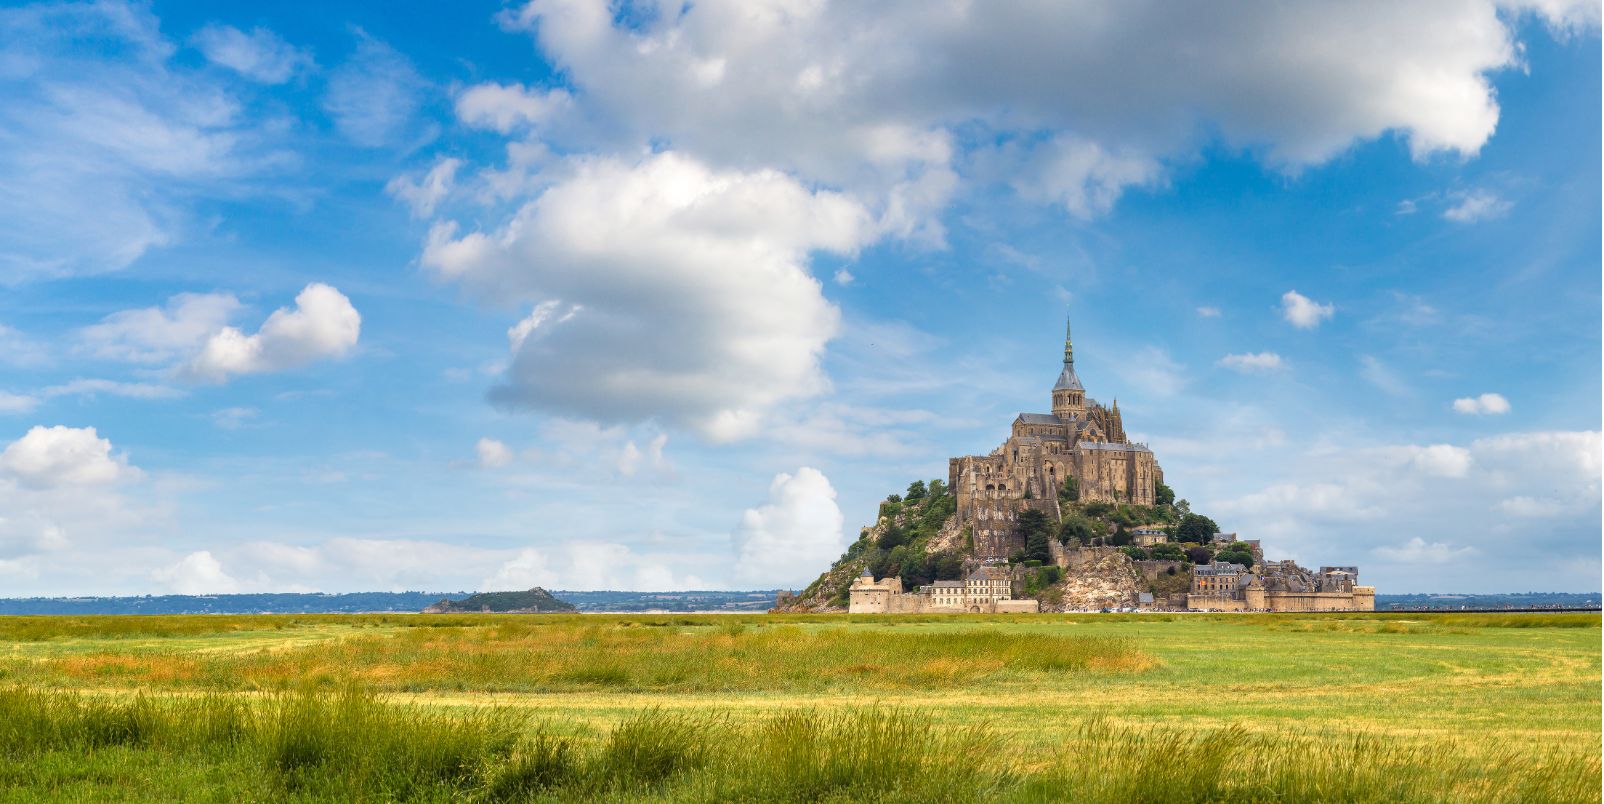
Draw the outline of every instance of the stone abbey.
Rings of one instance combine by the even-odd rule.
[[[989,455],[957,457],[949,460],[949,490],[956,496],[958,521],[973,528],[976,556],[1008,556],[1026,545],[1015,524],[1019,511],[1037,507],[1058,521],[1057,491],[1069,477],[1075,479],[1081,500],[1152,505],[1163,475],[1152,451],[1146,445],[1131,443],[1126,436],[1117,402],[1106,408],[1088,397],[1074,367],[1072,342],[1066,325],[1063,368],[1051,392],[1052,414],[1020,413],[1012,423],[1010,437]]]

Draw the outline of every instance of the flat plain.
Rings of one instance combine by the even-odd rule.
[[[373,705],[409,714],[424,731],[446,722],[497,722],[507,735],[436,787],[398,789],[392,781],[336,790],[321,782],[294,783],[274,754],[237,748],[224,752],[166,747],[156,737],[129,737],[110,754],[64,737],[47,750],[39,739],[9,741],[15,762],[0,797],[23,801],[45,789],[63,799],[324,800],[609,799],[741,800],[758,789],[729,785],[758,773],[741,758],[781,725],[822,735],[887,729],[887,740],[929,745],[918,767],[953,766],[948,739],[978,740],[986,761],[961,780],[941,774],[881,780],[859,767],[840,784],[815,784],[798,800],[1018,800],[1599,801],[1601,630],[1597,614],[1376,614],[931,616],[683,615],[376,615],[0,618],[0,684],[104,707],[228,701],[268,719],[291,699],[332,701],[359,689]],[[654,724],[697,734],[709,753],[664,776],[631,777],[609,756],[620,734]],[[591,782],[540,781],[497,787],[497,774],[556,743]],[[0,727],[14,731],[28,704],[0,712]],[[229,784],[218,769],[237,766],[252,785]],[[844,759],[813,758],[820,769]],[[797,781],[769,781],[789,791]]]

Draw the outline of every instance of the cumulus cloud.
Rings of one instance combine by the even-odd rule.
[[[531,91],[520,84],[506,85],[488,83],[468,88],[456,100],[456,114],[467,125],[490,128],[503,133],[509,133],[518,127],[538,125],[569,105],[572,97],[565,90]]]
[[[204,27],[191,38],[191,43],[203,52],[208,61],[231,69],[255,81],[266,84],[281,84],[289,80],[299,70],[310,68],[313,63],[311,53],[292,46],[272,31],[261,27],[256,27],[248,34],[228,25],[211,24]]]
[[[1282,314],[1284,319],[1301,329],[1312,329],[1318,326],[1321,320],[1331,318],[1334,314],[1334,305],[1321,305],[1298,293],[1293,289],[1282,295]]]
[[[426,218],[433,215],[436,205],[449,195],[454,186],[456,172],[462,163],[460,159],[449,158],[440,160],[419,182],[407,176],[397,176],[386,185],[386,192],[410,205],[413,218]]]
[[[350,59],[331,72],[323,105],[343,135],[358,145],[376,148],[419,137],[422,133],[415,118],[424,94],[431,84],[418,73],[411,60],[390,46],[358,29],[357,49]]]
[[[836,493],[827,478],[815,468],[801,467],[795,475],[780,473],[771,482],[768,502],[755,509],[747,509],[732,536],[732,546],[736,555],[734,576],[738,582],[761,586],[803,583],[819,566],[826,566],[843,552],[846,544],[842,534],[843,517],[835,502]]]
[[[358,340],[361,318],[347,297],[329,285],[312,282],[297,295],[295,309],[281,308],[271,315],[256,334],[247,336],[237,328],[225,327],[208,338],[200,352],[180,369],[179,376],[192,381],[223,382],[233,375],[280,371],[304,365],[316,359],[343,356]]]
[[[1217,365],[1243,373],[1257,372],[1262,373],[1280,370],[1286,366],[1285,361],[1277,354],[1269,352],[1258,353],[1230,354],[1218,361]]]
[[[636,422],[655,417],[720,441],[750,435],[766,410],[780,400],[819,393],[829,386],[818,364],[824,345],[837,331],[839,314],[805,266],[808,253],[816,248],[848,253],[868,240],[874,223],[862,206],[839,194],[807,188],[779,172],[719,172],[669,151],[633,165],[613,159],[581,158],[572,162],[573,175],[529,203],[500,231],[459,234],[456,224],[441,224],[432,231],[422,262],[441,279],[456,280],[489,297],[538,301],[534,314],[508,334],[514,351],[505,382],[490,395],[498,405],[612,422]]]
[[[1511,411],[1511,406],[1507,399],[1496,393],[1486,393],[1476,397],[1456,399],[1453,403],[1453,409],[1458,412],[1477,415],[1488,414],[1502,414]]]
[[[199,350],[209,337],[221,330],[242,306],[233,295],[181,293],[172,297],[165,306],[122,311],[106,316],[100,323],[78,330],[75,334],[78,344],[74,350],[99,358],[140,363],[166,362]]]
[[[1508,572],[1555,574],[1546,557],[1570,555],[1561,586],[1596,576],[1601,469],[1604,465],[1604,441],[1597,432],[1554,431],[1505,434],[1461,444],[1403,445],[1321,450],[1303,454],[1277,473],[1287,479],[1249,495],[1193,505],[1228,528],[1261,536],[1280,554],[1290,553],[1306,565],[1350,563],[1364,550],[1381,561],[1372,569],[1361,568],[1375,581],[1404,591],[1446,587],[1504,589]],[[1534,546],[1529,554],[1511,555],[1497,568],[1456,563],[1459,557],[1501,551],[1511,537]],[[1449,573],[1433,569],[1446,564],[1462,568]]]
[[[172,565],[152,571],[150,576],[175,594],[195,595],[204,594],[227,594],[239,591],[240,583],[225,572],[220,562],[208,551],[197,551],[190,554]]]
[[[65,486],[110,484],[139,471],[128,466],[124,457],[111,455],[111,440],[99,437],[94,427],[74,428],[58,425],[52,427],[34,426],[20,439],[11,443],[0,454],[0,477],[8,477],[24,487],[32,489],[46,489]]]
[[[667,434],[659,434],[650,441],[644,453],[631,440],[626,442],[620,454],[617,465],[618,472],[623,476],[633,477],[645,466],[659,475],[669,477],[674,475],[673,463],[664,457],[663,451],[668,439]]]
[[[497,468],[505,466],[511,463],[515,458],[513,450],[501,441],[488,438],[481,438],[476,444],[475,448],[479,465],[484,468]]]
[[[1426,474],[1440,477],[1461,478],[1466,476],[1473,462],[1470,450],[1447,444],[1438,444],[1419,449],[1410,462]]]
[[[1460,192],[1453,195],[1457,202],[1442,214],[1445,219],[1460,223],[1471,223],[1503,216],[1511,207],[1513,203],[1501,200],[1494,194],[1485,190],[1478,190],[1471,192]]]

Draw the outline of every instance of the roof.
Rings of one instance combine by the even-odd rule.
[[[1066,360],[1061,374],[1052,390],[1055,391],[1065,390],[1084,391],[1084,387],[1079,380],[1076,374],[1071,360]]]
[[[964,584],[960,581],[935,581],[931,586],[938,588],[962,588]]]
[[[1049,425],[1062,426],[1063,422],[1055,415],[1049,414],[1025,413],[1020,413],[1016,419],[1017,422],[1034,425]]]
[[[1081,441],[1079,444],[1080,449],[1132,452],[1153,452],[1148,448],[1139,444],[1123,444]]]
[[[1144,592],[1139,593],[1139,603],[1147,603],[1149,604],[1154,602],[1154,597],[1152,593]]]

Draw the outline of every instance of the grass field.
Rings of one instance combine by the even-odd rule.
[[[1598,615],[1397,614],[1358,615],[742,616],[548,615],[0,618],[0,744],[10,760],[0,772],[0,800],[577,800],[769,801],[1600,801],[1601,629]]]

